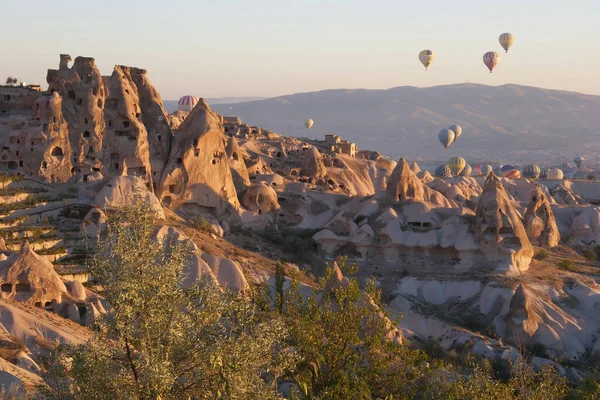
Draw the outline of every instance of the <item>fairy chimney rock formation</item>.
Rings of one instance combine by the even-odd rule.
[[[321,178],[327,175],[327,169],[324,164],[320,153],[316,147],[310,147],[304,151],[301,159],[302,173],[307,176],[315,178]]]
[[[242,203],[245,209],[261,214],[265,214],[273,210],[279,210],[280,207],[277,194],[274,189],[265,182],[260,182],[247,189],[243,197]]]
[[[230,136],[226,149],[226,154],[235,186],[237,192],[243,192],[251,184],[248,171],[237,140],[234,136]]]
[[[530,344],[537,330],[539,325],[542,321],[541,317],[535,312],[529,294],[523,286],[519,285],[510,302],[510,306],[509,311],[504,318],[505,326],[505,336],[507,340],[513,343],[519,343]]]
[[[517,274],[528,269],[534,252],[518,213],[510,202],[506,191],[496,175],[491,172],[486,181],[476,210],[475,231],[479,244],[479,248],[486,256],[488,260],[496,266],[497,270],[512,274]]]
[[[553,212],[548,199],[539,185],[530,194],[530,200],[524,218],[524,223],[529,239],[534,245],[552,247],[557,246],[560,240],[560,234],[554,216]]]
[[[399,201],[408,200],[424,201],[425,197],[423,185],[421,181],[416,176],[408,165],[405,159],[401,158],[392,172],[386,189],[386,199],[391,202],[395,202]]]
[[[60,58],[59,70],[48,70],[47,77],[48,88],[51,93],[59,93],[62,99],[62,112],[68,126],[70,150],[69,158],[73,165],[71,170],[73,175],[86,175],[94,171],[99,171],[103,168],[101,155],[103,150],[102,145],[105,126],[104,107],[106,92],[103,79],[93,57],[76,57],[71,68],[67,64],[72,61],[70,55],[62,54]],[[62,153],[66,153],[65,148]]]
[[[40,256],[33,251],[28,242],[24,242],[19,252],[11,255],[5,260],[0,262],[0,278],[1,298],[6,299],[35,303],[39,303],[40,306],[50,305],[54,302],[61,303],[63,294],[67,293],[67,289],[51,263],[45,258]]]
[[[176,209],[195,214],[210,213],[220,216],[229,206],[239,211],[239,203],[226,154],[223,138],[224,132],[218,117],[204,100],[200,99],[198,103],[180,126],[174,139],[168,162],[163,175],[159,197],[164,205]]]

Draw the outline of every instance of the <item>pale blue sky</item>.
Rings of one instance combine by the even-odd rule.
[[[115,63],[143,67],[164,99],[175,99],[187,93],[203,97],[246,96],[268,96],[335,88],[386,88],[404,85],[429,86],[470,81],[493,85],[512,83],[600,94],[600,0],[511,0],[493,1],[471,0],[370,0],[254,0],[140,1],[2,0],[2,57],[0,63],[0,79],[12,74],[27,82],[45,84],[46,69],[57,67],[60,53],[95,57],[102,74],[109,75]],[[490,75],[482,62],[482,54],[490,50],[501,53],[500,66]],[[516,35],[516,43],[508,54],[504,54],[497,37],[506,30]],[[418,51],[430,48],[436,53],[436,60],[426,72],[418,61]]]

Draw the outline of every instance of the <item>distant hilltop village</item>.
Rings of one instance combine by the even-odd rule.
[[[273,132],[243,123],[239,117],[232,117],[220,116],[220,120],[224,127],[225,134],[245,139],[257,139],[263,136],[267,138],[273,138]],[[355,143],[340,139],[340,136],[333,134],[327,134],[324,141],[306,139],[312,144],[318,147],[323,151],[349,155],[354,158],[357,154],[357,147]]]

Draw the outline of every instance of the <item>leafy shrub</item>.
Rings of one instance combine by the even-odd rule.
[[[534,343],[534,344],[530,346],[529,351],[535,356],[545,358],[549,358],[547,346],[541,343]]]
[[[274,359],[276,341],[285,336],[285,327],[280,319],[260,311],[255,303],[238,294],[223,291],[207,278],[189,287],[183,284],[186,275],[182,274],[190,245],[170,243],[156,245],[154,238],[154,219],[143,203],[113,214],[108,220],[106,236],[99,239],[97,255],[90,260],[88,268],[104,290],[105,299],[111,306],[111,313],[97,321],[95,339],[81,344],[63,344],[56,349],[48,367],[48,386],[39,388],[50,399],[97,399],[109,397],[117,399],[277,399],[278,361]]]
[[[596,252],[592,250],[586,250],[585,252],[584,250],[584,255],[588,260],[595,261],[598,259],[598,256]]]
[[[215,234],[212,224],[206,219],[200,216],[199,216],[197,221],[196,224],[196,229],[200,231],[203,231],[209,233]]]
[[[571,260],[563,260],[559,262],[558,267],[562,270],[568,271],[571,272],[578,272],[578,270],[575,266],[575,263]]]
[[[543,249],[542,249],[535,253],[534,258],[535,259],[540,261],[544,260],[549,257],[549,253],[547,250]]]

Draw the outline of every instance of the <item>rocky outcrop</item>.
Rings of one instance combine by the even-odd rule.
[[[246,190],[243,197],[242,204],[246,209],[263,215],[268,213],[271,211],[275,211],[280,209],[277,194],[274,189],[264,182],[260,182]]]
[[[302,174],[314,178],[321,178],[327,175],[327,169],[324,164],[322,157],[320,153],[316,147],[310,147],[304,151],[304,153],[301,158]]]
[[[201,257],[208,264],[219,283],[224,289],[240,293],[246,293],[249,289],[249,285],[243,273],[242,269],[238,263],[224,257],[215,256],[205,253]]]
[[[237,140],[235,137],[231,136],[228,141],[227,146],[225,150],[231,171],[232,176],[236,190],[239,193],[243,192],[251,183],[249,177],[248,171]]]
[[[532,244],[539,246],[556,247],[560,240],[560,236],[553,212],[547,197],[541,187],[536,187],[530,194],[530,200],[524,218],[524,224],[528,237]]]
[[[140,100],[132,76],[132,69],[124,66],[116,66],[111,77],[105,79],[108,94],[106,98],[106,105],[104,110],[106,122],[107,121],[102,145],[104,149],[103,160],[105,175],[128,175],[139,176],[150,185],[152,181],[152,170],[150,162],[148,135],[146,128],[142,121],[141,116]]]
[[[150,155],[150,162],[152,170],[152,179],[155,191],[161,179],[161,175],[167,162],[170,153],[173,134],[169,122],[168,114],[164,108],[162,100],[159,94],[148,79],[146,70],[137,68],[131,68],[120,66],[122,71],[126,71],[129,82],[137,96],[137,103],[140,111],[136,114],[136,118],[141,120],[146,129]]]
[[[420,172],[422,171],[416,162],[413,162],[410,166],[411,171],[416,175]]]
[[[194,214],[211,213],[219,216],[229,207],[239,210],[239,204],[224,146],[222,126],[217,116],[202,98],[178,129],[163,176],[159,191],[159,197],[164,205],[175,209],[180,208],[186,212]]]
[[[117,209],[132,205],[140,201],[144,202],[150,211],[154,213],[157,218],[161,219],[165,219],[164,211],[155,195],[148,190],[142,179],[138,177],[122,176],[112,178],[95,197],[96,204],[102,209]]]
[[[476,213],[475,231],[479,244],[480,251],[486,254],[487,259],[496,265],[497,269],[509,273],[515,274],[527,270],[534,252],[518,213],[509,200],[507,192],[495,174],[491,173],[486,180]]]
[[[92,57],[77,57],[69,69],[68,63],[72,61],[70,56],[66,54],[61,54],[59,68],[55,70],[49,69],[47,75],[48,90],[52,93],[59,93],[62,98],[62,111],[68,126],[68,137],[72,153],[69,157],[73,164],[73,174],[83,176],[102,169],[103,142],[105,133],[105,119],[104,110],[107,93],[104,81]]]
[[[535,334],[542,319],[534,310],[530,298],[530,294],[524,289],[523,285],[519,285],[510,302],[510,306],[509,311],[504,318],[505,324],[504,332],[506,340],[513,343],[531,344],[532,338]]]
[[[92,208],[84,218],[81,224],[81,229],[87,237],[93,239],[98,237],[100,233],[106,226],[106,222],[107,222],[105,213],[97,206]]]
[[[69,180],[72,174],[71,149],[68,126],[63,115],[62,104],[62,98],[56,93],[49,96],[28,88],[22,88],[0,87],[0,168],[39,177],[46,181],[57,182],[65,182]]]
[[[46,306],[61,302],[63,295],[67,293],[67,289],[51,263],[47,259],[36,254],[27,241],[22,246],[20,251],[11,255],[5,260],[0,263],[0,281],[1,295],[3,299],[7,299],[35,303],[40,306]]]
[[[558,185],[550,191],[551,194],[555,200],[557,204],[570,205],[587,205],[588,203],[581,197],[577,194],[573,192],[569,189],[562,185]]]
[[[174,243],[182,246],[189,247],[186,257],[183,272],[184,276],[182,284],[184,288],[189,288],[203,281],[212,283],[218,285],[219,283],[208,264],[203,259],[203,253],[197,245],[192,241],[182,232],[178,229],[170,226],[161,226],[156,232],[154,238],[157,244],[164,246],[169,246]]]
[[[600,207],[590,207],[592,208],[587,208],[582,212],[573,220],[571,228],[571,235],[570,242],[587,245],[594,245],[600,243]]]
[[[386,190],[386,200],[393,202],[408,200],[425,201],[425,195],[423,185],[410,168],[404,158],[401,158],[390,176]]]

